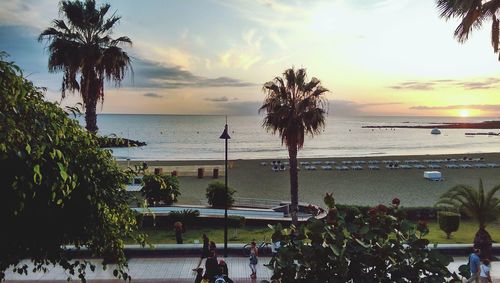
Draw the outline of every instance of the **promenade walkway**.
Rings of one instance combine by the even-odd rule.
[[[129,273],[133,278],[133,282],[152,282],[183,283],[194,282],[195,274],[191,269],[195,267],[199,259],[196,257],[163,257],[159,258],[131,258],[129,261]],[[224,259],[228,265],[230,276],[235,282],[259,282],[263,279],[269,279],[272,274],[270,270],[262,265],[268,262],[270,258],[264,257],[260,257],[257,271],[258,277],[256,281],[249,280],[250,270],[248,264],[248,259],[244,257],[229,257]],[[37,281],[48,282],[64,282],[68,276],[60,267],[51,267],[47,273],[29,273],[28,276],[15,274],[7,271],[6,282],[12,282],[16,283]],[[123,282],[114,278],[112,274],[113,266],[109,266],[107,270],[103,272],[102,267],[98,266],[95,272],[88,272],[87,277],[90,282],[101,282],[105,283],[116,282]],[[492,262],[492,274],[493,282],[500,282],[500,262]],[[455,262],[450,265],[450,270],[456,271],[459,265],[467,263],[467,258],[455,258]],[[93,261],[98,263],[98,259]],[[29,265],[29,261],[24,263]],[[74,276],[74,280],[79,281]]]

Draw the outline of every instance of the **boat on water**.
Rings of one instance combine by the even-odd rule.
[[[441,133],[441,132],[438,128],[434,128],[431,130],[431,134],[436,135],[442,134]]]

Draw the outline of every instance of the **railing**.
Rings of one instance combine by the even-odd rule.
[[[234,197],[234,201],[235,199],[234,206],[244,207],[263,208],[273,208],[279,206],[283,202],[279,200],[262,199],[252,198]]]

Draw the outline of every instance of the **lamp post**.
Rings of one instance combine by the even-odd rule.
[[[226,122],[223,133],[221,134],[220,139],[224,139],[225,141],[225,195],[225,201],[224,228],[224,257],[227,257],[227,244],[228,220],[228,216],[227,212],[228,206],[228,187],[227,183],[228,177],[228,140],[230,137],[228,133],[227,116],[226,117]]]

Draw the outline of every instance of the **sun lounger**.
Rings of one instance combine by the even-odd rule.
[[[423,169],[427,168],[427,166],[420,164],[415,164],[413,167],[416,169]]]
[[[268,164],[265,162],[261,162],[260,164],[261,166],[265,166]]]
[[[459,165],[461,169],[462,168],[471,168],[473,167],[469,164],[463,164],[465,163]]]
[[[368,168],[370,170],[378,170],[381,168],[379,166],[375,165],[369,165]]]
[[[280,170],[278,165],[273,165],[272,168],[273,172],[274,170],[275,172]]]
[[[436,164],[430,164],[429,163],[428,168],[433,169],[439,169],[442,167],[440,165]]]
[[[410,169],[414,168],[410,165],[405,164],[398,166],[403,169]]]
[[[350,169],[355,170],[363,170],[363,167],[358,165],[354,165],[350,167],[352,168]]]
[[[500,165],[495,163],[488,163],[486,164],[488,168],[498,168]]]
[[[328,165],[324,165],[320,167],[324,170],[332,170],[332,166]]]
[[[311,164],[307,161],[302,161],[298,164],[303,165],[308,165]]]
[[[446,168],[453,169],[457,169],[460,167],[456,164],[446,164],[446,166],[445,164]]]
[[[358,165],[362,164],[366,164],[366,161],[362,160],[356,160],[354,163]]]
[[[319,165],[323,162],[319,161],[314,161],[310,163],[313,165]]]
[[[473,165],[473,167],[478,168],[488,168],[488,166],[486,164],[482,163],[477,163]]]
[[[346,160],[348,161],[342,161],[342,164],[347,165],[348,164],[352,164],[352,161]]]
[[[345,171],[349,170],[349,167],[345,166],[336,166],[335,169],[341,171]]]
[[[381,162],[377,160],[370,160],[369,159],[368,164],[378,164]]]

